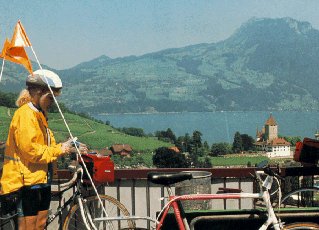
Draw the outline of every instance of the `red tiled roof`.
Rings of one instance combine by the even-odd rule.
[[[277,124],[273,116],[272,115],[271,113],[270,116],[266,122],[265,125],[272,126],[276,126]]]
[[[177,153],[181,152],[180,151],[176,146],[173,146],[168,148],[176,152]]]
[[[113,151],[114,152],[119,152],[123,151],[123,150],[127,152],[131,152],[132,151],[132,147],[130,145],[126,144],[114,144],[116,145],[112,145],[111,148]]]
[[[290,146],[291,144],[283,138],[275,138],[277,139],[273,139],[270,143],[270,145],[275,146]]]

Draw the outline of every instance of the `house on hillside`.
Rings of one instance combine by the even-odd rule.
[[[172,146],[172,147],[167,148],[170,149],[176,152],[176,153],[180,153],[180,151],[176,146]]]
[[[112,154],[118,154],[122,156],[129,156],[132,152],[132,147],[130,145],[126,144],[115,144],[111,146],[110,149],[112,152]]]
[[[288,142],[283,138],[279,138],[278,135],[278,125],[271,113],[270,116],[266,122],[262,130],[260,131],[257,129],[255,145],[257,149],[261,151],[265,151],[269,157],[273,158],[274,157],[291,157],[290,143]]]

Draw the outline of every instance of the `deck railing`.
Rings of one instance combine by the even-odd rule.
[[[158,185],[153,184],[147,181],[147,173],[152,171],[163,172],[194,171],[207,171],[212,173],[211,180],[211,192],[216,193],[220,187],[227,188],[233,188],[240,189],[244,192],[255,192],[257,188],[254,179],[254,174],[255,168],[218,168],[192,169],[186,168],[188,169],[119,169],[115,170],[115,182],[98,188],[100,192],[114,197],[126,206],[132,215],[145,216],[150,216],[155,217],[157,211],[158,211],[164,206],[164,201],[159,198],[167,196],[167,194],[164,188]],[[309,167],[307,168],[301,167],[295,168],[276,168],[280,175],[287,178],[294,178],[293,181],[299,181],[292,185],[287,182],[283,185],[283,189],[288,191],[292,189],[292,187],[297,188],[303,180],[301,179],[304,177],[310,177],[310,181],[314,182],[314,176],[319,174],[319,169],[316,167]],[[211,209],[250,209],[255,208],[256,202],[251,199],[230,199],[226,200],[213,200],[211,204]],[[64,179],[70,175],[68,172],[61,170],[58,173],[60,178],[55,180],[56,184],[59,180]],[[60,223],[62,221],[57,220],[51,224],[48,229],[59,229]],[[142,222],[137,225],[144,227],[149,227],[150,223],[142,223]],[[61,204],[61,200],[59,201],[53,201],[53,206],[58,206]]]

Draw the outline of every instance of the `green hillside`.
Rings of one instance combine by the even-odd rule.
[[[114,144],[128,144],[132,146],[134,152],[151,152],[155,149],[162,146],[170,146],[170,144],[165,142],[158,141],[157,138],[149,137],[138,137],[130,136],[120,132],[112,127],[74,114],[65,113],[64,115],[67,122],[73,135],[74,136],[78,137],[79,141],[80,141],[89,145],[90,149],[101,149],[107,147],[109,147]],[[59,113],[53,113],[49,115],[49,127],[53,130],[55,137],[58,142],[66,140],[69,136],[67,130],[63,121]],[[15,109],[0,106],[0,141],[5,141],[7,137],[9,125]]]
[[[315,29],[307,22],[298,21],[290,18],[270,19],[265,18],[259,19],[254,18],[241,26],[232,36],[225,40],[217,43],[201,44],[180,48],[165,50],[150,54],[113,59],[103,56],[79,65],[67,70],[63,70],[59,73],[67,83],[62,100],[68,104],[73,111],[86,111],[93,114],[101,113],[142,112],[165,112],[239,110],[319,110],[317,88],[319,81],[318,75],[319,69],[319,31]]]

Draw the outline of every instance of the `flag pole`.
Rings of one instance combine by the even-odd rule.
[[[3,56],[3,60],[1,69],[0,78],[0,83],[1,81],[3,72],[5,59]]]
[[[45,78],[47,85],[53,97],[54,101],[57,106],[59,112],[62,117],[63,120],[65,124],[69,134],[73,141],[74,138],[68,125],[62,112],[54,94],[47,80],[47,78]],[[33,55],[34,55],[38,65],[39,65],[40,69],[43,70],[43,69],[34,50],[32,46],[29,47],[31,48]]]

